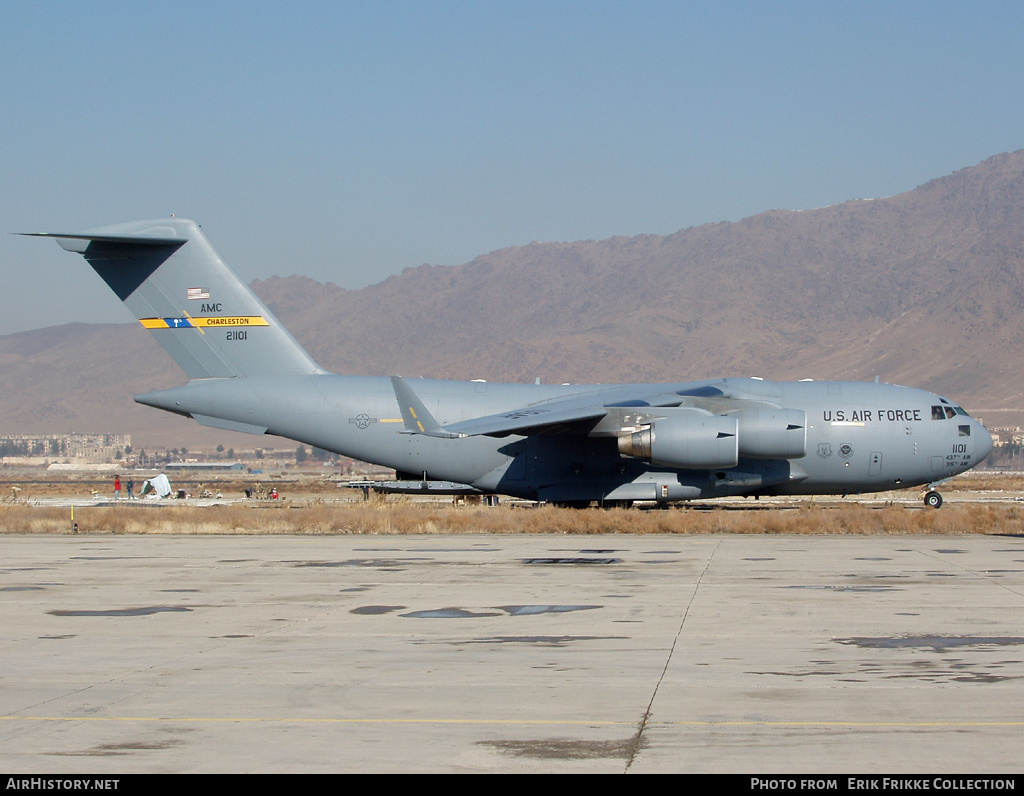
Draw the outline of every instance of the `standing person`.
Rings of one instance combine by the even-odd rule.
[[[127,497],[129,500],[134,499],[133,488],[134,490],[134,480],[130,477],[126,484],[127,490]]]
[[[114,491],[115,492],[114,496],[115,502],[118,498],[121,487],[121,482],[119,474],[115,476]]]

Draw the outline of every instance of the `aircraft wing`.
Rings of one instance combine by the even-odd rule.
[[[570,406],[560,406],[563,402],[556,402],[549,405],[533,406],[511,411],[476,418],[445,426],[445,430],[460,436],[472,436],[483,435],[500,437],[512,434],[525,435],[537,434],[560,427],[588,421],[598,421],[608,414],[608,410],[598,405]]]
[[[766,402],[728,393],[714,386],[702,385],[665,392],[665,385],[651,385],[650,392],[644,390],[643,385],[620,386],[527,406],[504,412],[478,417],[444,426],[443,431],[459,436],[485,436],[502,437],[514,434],[525,436],[556,433],[581,434],[601,433],[606,425],[614,435],[622,425],[648,422],[647,417],[660,414],[656,410],[671,407],[688,407],[716,414],[763,406]]]

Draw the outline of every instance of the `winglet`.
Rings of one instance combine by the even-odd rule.
[[[391,380],[405,426],[404,433],[420,434],[441,438],[456,438],[461,435],[452,432],[444,431],[406,381],[401,376],[392,376]]]

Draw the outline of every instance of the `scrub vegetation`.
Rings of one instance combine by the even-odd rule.
[[[489,507],[390,498],[386,501],[334,502],[319,499],[274,505],[237,503],[225,505],[128,505],[76,508],[74,518],[79,533],[152,534],[296,534],[319,535],[344,534],[483,534],[528,533],[598,534],[615,533],[656,534],[1024,534],[1024,505],[975,503],[945,506],[940,511],[900,505],[874,506],[856,504],[816,506],[804,502],[793,507],[718,507],[707,504],[659,509],[567,509],[547,505],[538,507],[505,505]],[[0,506],[0,533],[68,534],[73,532],[70,509],[17,504]]]
[[[919,489],[858,498],[735,500],[676,504],[669,508],[572,509],[507,501],[491,507],[471,502],[454,505],[448,497],[429,500],[392,496],[363,501],[358,490],[339,489],[333,479],[301,473],[268,477],[263,486],[278,488],[280,500],[241,500],[245,490],[256,484],[229,476],[197,481],[174,479],[172,486],[191,494],[223,495],[223,499],[113,501],[110,478],[26,477],[26,473],[0,475],[0,533],[71,534],[75,523],[80,534],[310,534],[478,534],[535,533],[594,534],[614,533],[661,534],[753,533],[789,534],[1024,534],[1024,478],[1018,473],[975,471],[956,477],[941,487],[946,503],[939,511],[923,507]]]

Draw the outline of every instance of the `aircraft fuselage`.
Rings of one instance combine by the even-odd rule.
[[[912,487],[941,480],[974,467],[991,449],[991,437],[980,423],[940,396],[921,390],[885,384],[850,382],[777,382],[735,378],[676,384],[636,385],[551,385],[466,382],[417,379],[408,382],[441,426],[477,417],[579,397],[615,405],[621,396],[684,392],[713,386],[751,402],[763,402],[806,413],[805,455],[783,459],[741,457],[735,466],[696,469],[660,466],[618,453],[615,435],[549,434],[439,438],[405,432],[391,380],[381,377],[313,375],[197,380],[184,387],[137,397],[140,402],[180,413],[228,420],[420,477],[469,484],[485,491],[553,501],[614,500],[679,500],[748,494],[850,494]],[[662,414],[657,408],[644,408],[650,414]]]

